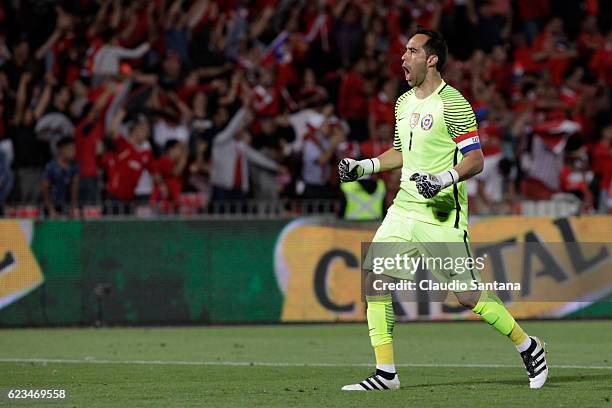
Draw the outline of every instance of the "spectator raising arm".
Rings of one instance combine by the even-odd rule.
[[[174,176],[178,177],[181,176],[187,164],[188,154],[187,148],[185,144],[180,144],[179,142],[178,147],[180,149],[181,153],[176,163],[172,172]]]
[[[263,154],[258,151],[247,145],[245,147],[245,151],[248,161],[258,166],[271,171],[280,171],[282,168],[278,163],[270,159]]]
[[[126,114],[122,107],[126,100],[132,87],[131,81],[126,81],[115,87],[115,95],[109,107],[106,112],[105,119],[105,128],[109,130],[112,137],[112,131],[116,128],[118,128]],[[115,123],[115,120],[120,112],[123,110],[122,117],[118,119],[120,123]]]
[[[145,55],[150,50],[150,44],[146,42],[135,48],[130,49],[110,44],[104,45],[95,55],[93,63],[93,73],[99,75],[115,75],[119,73],[119,61],[122,59],[137,59]]]
[[[193,116],[193,113],[187,104],[180,99],[175,92],[168,93],[168,97],[170,100],[176,107],[180,111],[181,117],[181,122],[184,123],[190,122]]]
[[[252,115],[246,106],[238,110],[223,130],[216,135],[213,141],[213,146],[224,144],[233,140],[236,135],[250,123],[252,119]]]
[[[45,86],[43,90],[42,94],[33,112],[34,120],[37,120],[41,118],[45,112],[48,106],[51,99],[53,86],[58,82],[56,80],[50,72],[45,74]]]
[[[114,47],[113,51],[118,58],[135,59],[142,57],[150,48],[150,43],[146,42],[136,47],[131,49],[120,47]]]
[[[61,31],[56,28],[52,34],[42,46],[38,48],[38,49],[35,53],[35,57],[38,61],[44,58],[49,50],[50,50],[61,37]]]
[[[111,138],[112,139],[116,139],[121,133],[120,129],[123,121],[126,115],[126,111],[124,109],[120,109],[115,115],[110,123],[109,132],[108,132]]]
[[[90,123],[98,119],[101,113],[110,100],[113,94],[113,89],[112,85],[108,85],[104,90],[101,95],[97,98],[91,109],[85,118],[85,123]]]
[[[334,155],[336,149],[339,144],[346,140],[344,132],[339,129],[335,129],[330,139],[330,143],[329,147],[322,152],[317,159],[316,159],[318,163],[322,165],[327,164],[331,160]]]
[[[26,109],[27,89],[28,85],[31,80],[32,76],[30,72],[25,72],[21,75],[18,87],[16,97],[16,105],[14,117],[14,123],[17,125],[22,124],[25,118]]]

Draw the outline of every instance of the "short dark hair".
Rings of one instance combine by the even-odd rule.
[[[148,119],[144,112],[132,112],[129,116],[127,123],[128,126],[131,132],[136,125],[143,123],[148,123]]]
[[[75,144],[74,143],[74,138],[69,136],[64,136],[58,140],[56,145],[57,149],[61,149],[66,146]]]
[[[427,29],[419,25],[414,35],[418,34],[422,34],[428,36],[429,38],[423,47],[425,49],[427,56],[432,55],[438,55],[438,61],[436,65],[437,70],[441,72],[445,64],[447,59],[448,49],[446,42],[442,34],[437,31]]]
[[[101,32],[100,36],[103,42],[106,43],[110,42],[116,35],[116,31],[114,29],[110,28],[106,28]]]
[[[176,139],[169,139],[166,143],[165,142],[164,151],[167,152],[176,146],[179,145],[180,142]]]

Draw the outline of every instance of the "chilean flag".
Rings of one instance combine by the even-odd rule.
[[[287,63],[291,62],[292,57],[290,52],[287,48],[288,38],[289,40],[289,35],[287,31],[283,31],[268,45],[262,56],[261,61],[261,65],[269,65],[274,59],[278,63]]]
[[[481,147],[477,130],[473,130],[458,137],[454,139],[454,141],[461,152],[464,155],[471,150],[480,149]]]

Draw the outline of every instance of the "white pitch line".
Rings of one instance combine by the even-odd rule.
[[[158,365],[213,366],[250,366],[273,367],[368,367],[373,365],[373,363],[299,363],[277,362],[249,362],[227,361],[174,361],[170,360],[166,361],[162,360],[107,360],[85,359],[58,359],[36,358],[0,358],[0,363],[33,363],[50,364],[54,363],[65,364],[113,364],[136,365]],[[522,366],[516,365],[492,364],[462,364],[458,363],[454,364],[439,363],[399,363],[395,366],[404,367],[416,367],[435,368],[439,367],[448,368],[522,368]],[[596,369],[611,370],[612,366],[582,365],[550,365],[551,368],[564,369]]]

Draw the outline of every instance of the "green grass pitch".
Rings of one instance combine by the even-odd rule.
[[[365,324],[111,329],[38,329],[0,330],[0,406],[125,407],[397,407],[601,407],[612,406],[612,321],[567,322],[526,322],[522,325],[530,333],[540,336],[549,344],[549,381],[542,390],[531,390],[520,360],[511,343],[485,324],[475,322],[398,324],[395,331],[396,359],[402,385],[401,390],[390,392],[350,393],[338,391],[343,384],[360,380],[373,370],[373,357]],[[7,389],[44,389],[67,389],[68,398],[60,402],[42,401],[9,401],[6,396]]]

